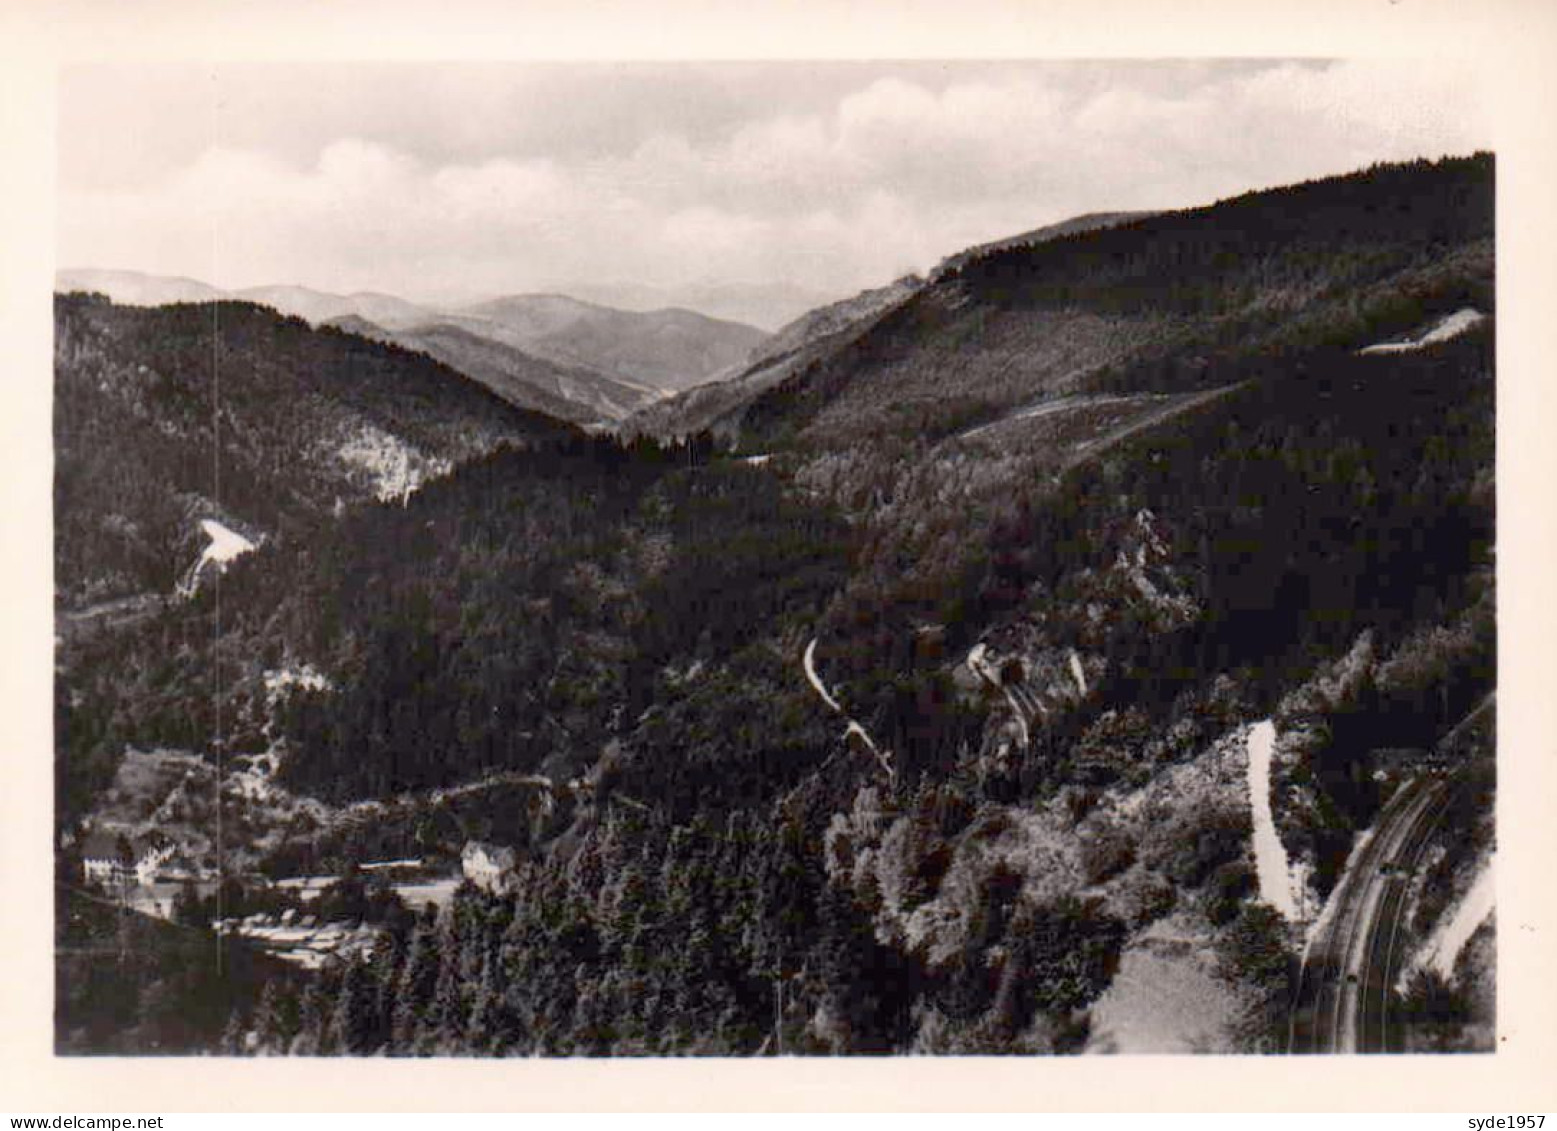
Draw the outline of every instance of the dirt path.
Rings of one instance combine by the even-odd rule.
[[[813,637],[803,653],[802,664],[807,680],[829,708],[846,720],[844,736],[846,740],[851,737],[858,737],[875,757],[889,781],[895,780],[895,769],[891,752],[882,750],[874,741],[862,725],[849,716],[837,699],[832,696],[822,681],[815,665],[815,652],[818,641]]]
[[[158,593],[150,592],[119,598],[76,610],[60,610],[56,617],[56,628],[61,636],[72,637],[100,630],[110,630],[136,623],[154,615],[167,605],[167,598]]]
[[[1141,400],[1141,396],[1102,395],[1076,394],[1042,402],[988,423],[974,427],[958,435],[957,439],[971,439],[1013,422],[1043,418],[1063,412],[1113,404],[1135,403]],[[1145,397],[1155,397],[1148,393]]]
[[[1287,855],[1276,831],[1272,812],[1270,767],[1277,732],[1272,721],[1266,718],[1250,728],[1246,741],[1248,760],[1247,778],[1253,828],[1253,842],[1260,898],[1278,911],[1290,922],[1298,919],[1298,909],[1292,893]]]
[[[1173,417],[1221,398],[1245,386],[1249,382],[1240,382],[1199,393],[1178,396],[1149,413],[1096,439],[1082,442],[1076,445],[1072,453],[1062,464],[1062,471],[1067,471],[1097,456],[1142,432],[1154,427]]]

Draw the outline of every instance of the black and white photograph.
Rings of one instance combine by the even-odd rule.
[[[1496,1029],[1494,164],[1472,89],[1412,62],[1226,60],[1086,63],[79,65],[60,80],[54,414],[57,1052],[82,1055],[439,1056],[1487,1052]]]
[[[1042,1060],[1371,1058],[1416,1068],[1495,1062],[1507,1037],[1509,919],[1498,708],[1508,507],[1499,257],[1509,246],[1497,116],[1481,70],[1452,58],[1371,53],[1050,55],[1032,41],[1008,57],[582,58],[103,56],[62,61],[53,76],[48,545],[52,575],[52,751],[34,751],[52,863],[48,1056],[62,1062],[433,1060]]]

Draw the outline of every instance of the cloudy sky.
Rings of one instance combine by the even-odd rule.
[[[122,269],[187,275],[230,288],[283,281],[339,291],[370,289],[440,300],[589,284],[634,283],[678,292],[700,284],[786,283],[831,296],[882,283],[964,247],[1090,211],[1174,207],[1386,160],[1489,148],[1489,124],[1471,77],[1434,62],[1179,62],[1175,63],[633,64],[91,65],[63,72],[59,106],[58,264]]]

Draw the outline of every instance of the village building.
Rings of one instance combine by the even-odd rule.
[[[148,885],[159,876],[162,868],[174,855],[174,847],[170,844],[146,849],[135,862],[134,869],[137,884]]]
[[[111,886],[121,883],[128,864],[125,850],[127,846],[119,843],[116,838],[103,833],[93,833],[84,840],[81,853],[83,876],[85,882]]]
[[[161,870],[174,855],[173,845],[144,842],[133,842],[121,835],[113,835],[103,832],[95,832],[86,837],[81,850],[82,872],[85,881],[107,887],[149,886],[158,877]]]
[[[515,878],[517,856],[513,848],[495,846],[476,841],[469,841],[462,851],[462,871],[467,880],[484,890],[496,894],[506,894],[511,891]]]

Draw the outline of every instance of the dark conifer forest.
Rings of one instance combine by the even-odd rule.
[[[258,954],[234,960],[218,1013],[101,1007],[74,992],[60,1012],[61,1051],[117,1051],[161,1025],[166,1048],[272,1055],[707,1055],[1080,1052],[1099,1037],[1097,1010],[1127,956],[1156,930],[1194,933],[1238,1013],[1222,1051],[1252,1051],[1286,1035],[1303,939],[1257,892],[1245,771],[1248,727],[1276,722],[1271,805],[1282,844],[1322,900],[1399,783],[1421,772],[1469,773],[1476,784],[1444,821],[1466,843],[1489,834],[1492,728],[1460,729],[1496,684],[1493,160],[1486,156],[1384,167],[968,257],[816,349],[817,359],[730,410],[714,427],[594,434],[517,409],[424,356],[234,303],[139,310],[76,294],[57,300],[57,836],[65,849],[131,805],[145,752],[189,751],[210,768],[188,825],[222,814],[233,855],[210,864],[234,883],[222,906],[196,904],[173,934],[146,930],[146,963],[166,965],[277,879],[339,871],[334,915],[380,932],[372,948],[306,971]],[[454,876],[469,842],[512,847],[516,863],[500,890],[464,882],[441,913],[410,911],[383,887],[369,900],[356,865],[409,857]],[[247,533],[255,548],[173,596],[200,551],[205,516]],[[393,494],[338,452],[369,433],[415,475]],[[1411,338],[1467,308],[1483,318],[1418,348],[1361,352]],[[243,797],[221,777],[264,766],[265,789]],[[1430,986],[1406,1004],[1432,1014]]]

